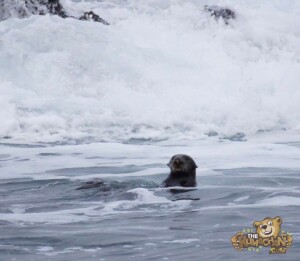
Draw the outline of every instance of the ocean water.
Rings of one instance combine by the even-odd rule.
[[[283,219],[282,230],[292,233],[294,241],[292,246],[285,255],[276,257],[286,260],[298,260],[300,245],[299,213],[300,207],[299,165],[300,153],[300,142],[286,143],[283,138],[265,142],[266,137],[262,136],[245,142],[220,141],[216,137],[210,140],[182,141],[176,145],[172,142],[130,144],[118,143],[97,143],[77,145],[26,144],[2,144],[0,148],[6,154],[1,154],[0,218],[1,231],[0,260],[127,260],[135,257],[141,260],[197,260],[201,259],[222,260],[235,260],[255,258],[255,260],[274,260],[274,255],[269,255],[267,248],[258,253],[246,250],[239,252],[232,247],[229,239],[238,232],[251,227],[254,221],[261,220],[268,216],[272,217],[279,216]],[[193,156],[199,167],[197,171],[197,189],[176,193],[158,186],[167,177],[169,156],[179,152]],[[100,178],[105,182],[102,186],[90,189],[75,190],[86,182]]]
[[[299,108],[300,92],[298,81],[300,67],[300,2],[295,0],[251,1],[206,1],[150,0],[78,1],[62,0],[69,14],[78,15],[87,10],[92,10],[110,23],[110,26],[50,16],[33,16],[21,20],[14,17],[0,22],[0,260],[88,260],[215,260],[300,260],[300,112]],[[229,238],[267,216],[283,218],[282,229],[293,234],[293,246],[283,255],[269,255],[267,247],[258,253],[246,250],[238,252],[232,246]],[[176,191],[159,187],[169,172],[167,164],[171,156],[180,153],[189,154],[197,162],[197,186],[194,190]],[[228,7],[236,11],[237,19],[226,24],[221,20],[217,21],[203,11],[203,6],[209,3]],[[77,190],[83,184],[101,179],[103,183],[99,187]]]

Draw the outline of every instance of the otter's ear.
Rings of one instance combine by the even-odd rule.
[[[262,222],[259,221],[257,221],[253,223],[253,227],[257,228],[260,224]]]
[[[278,216],[276,217],[275,218],[276,222],[280,225],[282,222],[282,218]]]
[[[196,166],[195,164],[195,168],[198,168],[197,164]]]

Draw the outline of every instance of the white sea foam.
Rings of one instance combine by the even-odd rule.
[[[233,201],[235,202],[239,202],[249,199],[249,196],[244,196],[242,197],[237,198]]]
[[[111,22],[110,26],[50,16],[36,16],[21,20],[13,18],[0,23],[0,121],[0,136],[11,136],[15,139],[53,141],[65,138],[76,139],[91,137],[108,140],[124,140],[132,138],[198,138],[212,129],[225,136],[240,132],[252,134],[259,130],[284,129],[299,130],[300,122],[298,77],[300,69],[300,30],[299,1],[251,1],[226,0],[225,5],[237,11],[237,19],[228,26],[221,22],[217,23],[201,10],[206,1],[181,1],[177,0],[155,1],[83,1],[77,4],[69,0],[63,2],[72,13],[80,13],[84,10],[92,9]],[[218,1],[209,1],[213,4]]]
[[[300,206],[300,201],[299,197],[283,196],[275,196],[277,197],[267,198],[262,200],[258,202],[260,204],[258,205],[269,206]]]
[[[192,239],[184,239],[176,240],[168,241],[164,241],[164,243],[174,243],[187,244],[200,241],[199,239],[195,239],[191,238]]]
[[[20,212],[12,213],[4,213],[0,214],[0,220],[12,222],[17,223],[27,223],[31,224],[35,223],[58,224],[62,224],[75,222],[86,221],[90,218],[89,217],[85,215],[79,215],[82,213],[86,213],[93,212],[94,207],[85,207],[87,208],[82,208],[66,210],[62,210],[49,212],[33,213],[18,213]]]
[[[40,246],[42,247],[37,247],[37,251],[42,252],[47,252],[55,250],[52,248],[54,247],[48,246]]]
[[[250,209],[257,208],[278,207],[296,206],[300,206],[300,202],[299,197],[285,196],[278,196],[276,197],[268,198],[260,200],[252,204],[243,204],[229,203],[226,205],[219,206],[221,205],[202,207],[197,210],[201,211],[219,210],[236,209],[245,209],[249,208]]]
[[[179,210],[184,208],[190,205],[190,201],[186,200],[178,201],[172,201],[164,197],[154,195],[154,191],[151,191],[147,189],[141,188],[137,188],[127,191],[136,195],[136,197],[134,200],[122,200],[106,203],[104,208],[102,209],[100,214],[102,215],[115,213],[119,211],[123,212],[127,210],[132,210],[140,206],[145,206],[150,205],[149,209],[143,208],[143,212],[152,211],[157,207],[161,207],[161,209],[165,209],[165,208],[169,209],[173,208]]]
[[[202,184],[201,179],[205,177],[217,178],[221,176],[234,182],[235,176],[223,174],[225,169],[240,169],[253,167],[262,169],[258,172],[242,172],[244,177],[258,178],[262,175],[273,177],[279,177],[283,175],[287,178],[300,179],[294,172],[299,169],[300,151],[298,147],[287,144],[273,144],[254,139],[247,142],[219,142],[213,139],[203,140],[185,141],[186,146],[176,145],[172,140],[150,145],[139,145],[116,143],[112,142],[62,146],[52,146],[27,148],[21,149],[20,147],[6,146],[1,154],[1,172],[0,179],[23,178],[32,178],[36,180],[49,179],[70,179],[74,180],[81,179],[85,180],[95,178],[111,178],[117,180],[123,177],[133,179],[164,174],[157,182],[161,182],[169,174],[169,169],[166,164],[172,155],[179,153],[187,154],[193,157],[199,167],[197,173],[199,189],[204,189],[225,187],[229,189],[234,188],[236,184]],[[299,193],[296,183],[282,187],[269,187],[264,184],[253,187],[243,183],[242,188],[249,189],[275,191],[292,191]],[[101,167],[111,167],[103,171]],[[92,173],[89,168],[96,168]],[[41,156],[43,155],[52,154],[52,156]],[[130,166],[137,166],[131,170]],[[276,143],[276,139],[271,141]],[[123,171],[128,168],[128,172]],[[264,168],[273,168],[268,170]]]

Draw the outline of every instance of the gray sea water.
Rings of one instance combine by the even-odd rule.
[[[175,144],[165,142],[132,144],[110,143],[101,143],[70,145],[66,144],[17,144],[1,143],[0,151],[0,260],[56,260],[132,260],[201,260],[299,260],[300,252],[300,223],[299,219],[300,207],[300,145],[296,143],[209,141],[189,141]],[[279,216],[283,219],[282,229],[291,233],[294,239],[293,244],[286,254],[270,255],[265,247],[259,252],[244,250],[240,252],[235,250],[229,241],[232,236],[245,228],[251,228],[254,221],[261,220],[268,216],[272,217]],[[158,187],[168,173],[167,163],[170,156],[178,152],[191,154],[199,166],[197,174],[198,185],[196,189],[179,193]],[[99,187],[81,190],[75,190],[87,182],[99,178],[105,182]]]

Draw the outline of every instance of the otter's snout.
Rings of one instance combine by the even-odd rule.
[[[175,159],[173,163],[174,168],[175,167],[179,167],[181,164],[182,163],[179,159]]]
[[[179,159],[175,159],[171,164],[171,169],[175,171],[181,171],[181,170],[183,166],[183,162]]]
[[[267,225],[264,225],[260,228],[265,229],[267,228]]]

